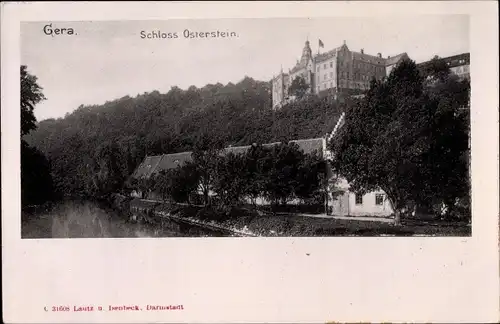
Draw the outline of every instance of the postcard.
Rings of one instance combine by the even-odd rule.
[[[11,323],[83,323],[142,322],[209,323],[444,322],[488,322],[498,320],[498,36],[493,27],[499,22],[490,2],[413,2],[167,3],[70,3],[4,4],[2,10],[2,182],[4,321]]]

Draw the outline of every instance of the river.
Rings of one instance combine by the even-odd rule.
[[[135,223],[128,220],[128,216],[124,216],[119,212],[101,204],[85,201],[69,201],[57,205],[49,210],[40,210],[30,213],[23,213],[22,232],[22,238],[32,239],[43,238],[114,238],[167,237],[218,237],[227,235],[199,227],[180,224],[170,220],[162,219],[154,224]]]

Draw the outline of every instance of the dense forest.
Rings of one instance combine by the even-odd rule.
[[[190,87],[186,91],[174,86],[165,95],[156,91],[132,97],[127,96],[101,105],[81,106],[63,118],[42,120],[36,124],[36,128],[23,137],[26,143],[40,151],[49,161],[54,185],[57,192],[67,195],[92,196],[100,195],[121,189],[123,184],[146,155],[173,153],[191,150],[200,138],[212,137],[217,139],[227,146],[258,144],[296,139],[319,137],[331,132],[345,104],[338,104],[326,97],[307,96],[300,101],[288,105],[274,112],[271,107],[271,84],[246,77],[238,83],[207,85],[202,88]]]

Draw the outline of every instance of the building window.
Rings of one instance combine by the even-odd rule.
[[[330,78],[333,78],[333,72],[330,72]]]
[[[376,194],[375,197],[375,204],[378,205],[382,205],[384,200],[384,195],[382,194]]]
[[[320,90],[320,86],[317,87],[317,92],[319,93]]]
[[[330,62],[330,68],[333,68],[333,62]]]
[[[327,78],[327,74],[324,75],[324,80],[328,79]]]
[[[317,81],[319,84],[320,80],[320,76],[317,76]]]
[[[324,65],[324,69],[328,68],[327,67],[326,62]]]
[[[362,205],[363,203],[363,196],[359,194],[356,194],[355,197],[355,204],[358,205]]]
[[[327,88],[327,84],[325,82],[324,87],[325,90]]]
[[[320,70],[320,66],[317,67],[317,72],[321,71]]]

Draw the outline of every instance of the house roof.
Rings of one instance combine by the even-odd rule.
[[[175,169],[177,166],[181,166],[188,161],[191,161],[192,157],[192,152],[181,152],[183,153],[178,153],[155,156],[147,156],[134,172],[132,177],[137,178],[149,178],[163,170]],[[322,156],[323,148],[323,138],[316,138],[314,139],[305,139],[288,141],[291,143],[296,143],[305,154],[312,154],[315,150]],[[231,152],[235,154],[244,154],[249,150],[251,146],[246,146],[228,147],[223,150],[227,153]],[[279,144],[282,142],[271,143],[263,144],[264,147],[271,147]]]
[[[159,156],[146,156],[142,163],[139,165],[133,174],[134,179],[135,178],[149,178],[154,171],[157,167],[162,157],[162,155],[157,155]]]
[[[323,138],[314,138],[316,139],[312,139],[294,140],[289,142],[296,143],[302,151],[306,154],[311,154],[315,151],[317,151],[320,155],[323,151]]]
[[[156,168],[151,172],[150,176],[158,173],[163,170],[175,169],[177,166],[181,166],[185,163],[192,160],[191,153],[192,152],[181,152],[183,153],[166,154],[161,156],[161,159]]]

